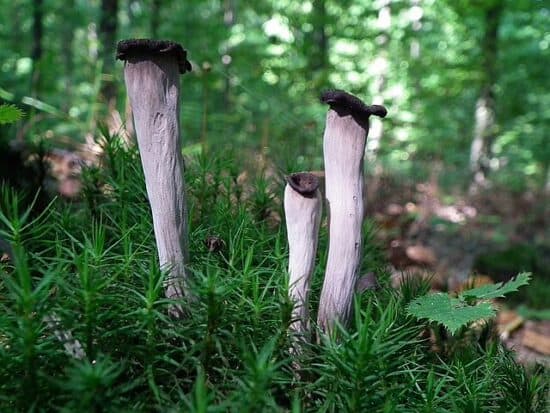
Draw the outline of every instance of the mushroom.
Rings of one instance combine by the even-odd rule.
[[[291,330],[298,336],[303,336],[307,334],[309,322],[308,299],[310,288],[310,282],[314,267],[322,208],[322,198],[319,189],[319,179],[312,173],[303,172],[293,174],[287,177],[287,182],[284,195],[284,206],[289,247],[289,296],[293,303]]]
[[[329,248],[325,275],[318,312],[318,323],[323,331],[330,332],[335,322],[346,325],[350,317],[352,301],[359,270],[362,250],[362,226],[364,215],[364,204],[363,191],[364,187],[363,166],[363,159],[369,124],[370,115],[385,117],[387,110],[382,106],[376,105],[368,106],[356,97],[343,91],[335,90],[322,93],[321,101],[330,106],[326,118],[324,137],[325,187],[330,220],[329,227]]]
[[[176,299],[184,296],[188,279],[185,266],[188,259],[187,214],[180,136],[179,113],[179,96],[180,90],[179,75],[191,70],[191,66],[181,45],[173,42],[144,39],[131,39],[118,42],[116,58],[125,61],[124,74],[127,91],[133,111],[136,135],[144,173],[147,192],[152,212],[154,230],[160,266],[169,272],[165,285],[166,298]],[[181,316],[181,307],[175,306],[169,311],[174,315]]]

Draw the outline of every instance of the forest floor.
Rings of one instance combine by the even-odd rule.
[[[521,271],[533,271],[534,284],[527,296],[523,295],[509,304],[503,304],[496,321],[498,333],[506,346],[515,350],[519,361],[526,364],[539,363],[550,366],[550,320],[548,316],[550,290],[548,286],[550,262],[549,235],[548,195],[529,192],[514,194],[501,188],[487,188],[474,194],[460,193],[452,196],[446,195],[439,189],[436,176],[426,182],[411,184],[396,184],[394,179],[377,177],[370,180],[374,190],[369,191],[368,214],[373,217],[378,225],[378,239],[384,245],[393,279],[398,283],[403,274],[413,274],[431,278],[433,290],[459,291],[467,286],[507,281]],[[533,313],[526,309],[533,307],[539,309]]]
[[[507,281],[521,271],[533,271],[532,296],[522,296],[510,304],[503,305],[497,319],[498,334],[507,346],[516,350],[518,360],[526,364],[541,363],[550,366],[550,303],[548,303],[550,274],[549,217],[545,209],[548,195],[529,192],[515,194],[501,188],[486,188],[473,194],[462,191],[451,196],[440,190],[435,174],[427,182],[411,183],[400,182],[390,175],[367,178],[368,216],[373,218],[377,227],[377,238],[387,256],[393,280],[397,285],[405,273],[431,278],[433,290],[458,291],[472,283],[476,285]],[[68,151],[60,151],[50,158],[53,183],[61,195],[69,198],[77,196],[80,185],[75,154]],[[280,224],[280,216],[275,220]]]

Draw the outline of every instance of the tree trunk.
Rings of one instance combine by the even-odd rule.
[[[311,67],[313,71],[324,69],[328,66],[328,38],[326,32],[326,24],[327,16],[325,0],[313,0],[313,43],[315,48],[311,58]]]
[[[32,28],[33,36],[33,40],[31,56],[32,60],[31,87],[31,94],[35,97],[39,94],[41,87],[41,61],[43,53],[43,9],[43,0],[33,0],[33,24]]]
[[[102,0],[101,5],[101,13],[99,29],[99,33],[101,56],[103,66],[102,71],[103,76],[101,84],[100,97],[103,102],[107,104],[109,108],[113,108],[116,97],[116,83],[114,82],[113,73],[115,57],[115,52],[117,32],[117,26],[118,0]]]
[[[74,68],[73,40],[74,38],[74,20],[68,15],[74,13],[75,0],[67,0],[66,5],[66,10],[64,16],[65,20],[63,24],[63,32],[61,36],[61,40],[63,49],[62,57],[63,65],[65,70],[64,93],[66,98],[63,101],[63,110],[68,111],[71,105],[72,91],[72,79]]]
[[[494,93],[494,88],[497,77],[498,32],[503,8],[502,2],[497,2],[489,8],[484,11],[484,20],[485,30],[482,42],[482,83],[479,97],[476,103],[475,116],[474,134],[470,152],[470,167],[473,178],[472,184],[475,186],[484,185],[489,170],[490,148],[495,137],[496,129],[496,105]]]
[[[228,47],[224,50],[224,54],[222,57],[222,63],[224,66],[225,77],[224,78],[224,91],[223,96],[225,109],[227,113],[231,113],[231,85],[230,66],[232,62],[232,51],[230,47]],[[236,21],[236,9],[235,0],[223,0],[223,19],[225,27],[226,27],[228,36],[230,35],[232,27],[233,27]]]
[[[410,49],[409,53],[412,59],[420,59],[421,50],[419,36],[419,32],[422,27],[422,23],[423,11],[421,4],[421,0],[410,0],[411,6],[409,10],[411,22],[412,29],[415,34],[411,40]]]
[[[161,0],[152,0],[151,9],[151,18],[150,25],[151,35],[153,39],[157,39],[158,37],[158,31],[160,24],[160,14],[161,4],[162,4]]]
[[[17,50],[23,42],[24,35],[24,31],[22,29],[22,21],[26,18],[25,6],[18,2],[14,2],[10,15],[8,18],[10,23],[10,48],[13,50]]]
[[[387,77],[389,70],[388,48],[390,40],[391,24],[391,0],[384,0],[379,10],[377,22],[377,27],[381,32],[377,39],[379,53],[374,61],[374,65],[376,69],[376,73],[372,89],[373,103],[382,105],[384,102],[384,92],[386,88],[387,81]],[[383,134],[383,124],[381,120],[377,119],[373,119],[370,127],[369,140],[367,144],[367,156],[370,161],[375,161],[379,150]]]

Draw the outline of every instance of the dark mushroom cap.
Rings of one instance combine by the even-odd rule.
[[[184,73],[192,70],[191,65],[187,58],[187,51],[179,44],[175,42],[164,40],[138,39],[127,39],[119,42],[117,46],[116,58],[120,60],[127,60],[132,57],[159,55],[167,55],[172,54],[177,60],[180,73]]]
[[[204,243],[209,252],[220,252],[224,249],[226,245],[224,240],[223,239],[216,235],[210,235],[205,239]]]
[[[346,114],[350,114],[359,121],[364,122],[368,122],[369,115],[374,115],[384,118],[387,113],[386,107],[379,105],[367,105],[361,100],[355,96],[341,90],[329,90],[322,93],[321,98],[321,102],[329,105],[335,111],[344,115]]]
[[[311,173],[305,172],[298,173],[294,173],[286,177],[287,183],[296,191],[302,195],[306,197],[313,197],[315,193],[319,187],[319,180],[317,176]]]

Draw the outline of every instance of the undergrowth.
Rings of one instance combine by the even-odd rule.
[[[188,306],[188,317],[178,321],[167,316],[169,303],[163,296],[163,274],[158,268],[150,214],[138,154],[119,145],[117,139],[107,139],[104,166],[85,170],[82,202],[70,204],[56,201],[40,214],[30,214],[31,206],[22,206],[19,194],[4,186],[1,193],[0,236],[12,244],[12,259],[0,266],[0,411],[130,412],[257,412],[262,411],[357,412],[366,411],[407,412],[496,411],[543,412],[549,387],[543,371],[526,372],[497,341],[471,342],[450,354],[433,352],[426,334],[426,327],[407,314],[406,305],[429,289],[425,283],[411,280],[395,291],[384,281],[377,291],[368,290],[355,299],[355,315],[350,327],[339,331],[336,338],[323,337],[292,354],[288,327],[291,321],[291,305],[287,297],[287,251],[284,225],[274,225],[265,219],[266,211],[278,211],[282,187],[269,195],[269,185],[252,180],[249,189],[237,179],[240,171],[235,161],[226,157],[187,159],[186,179],[190,200],[190,239],[192,288],[199,300]],[[327,235],[323,227],[319,247],[319,261],[314,278],[312,296],[313,318],[321,286]],[[364,271],[379,270],[383,264],[372,238],[372,227],[367,225]],[[213,235],[221,240],[221,247],[211,252],[203,242]]]

